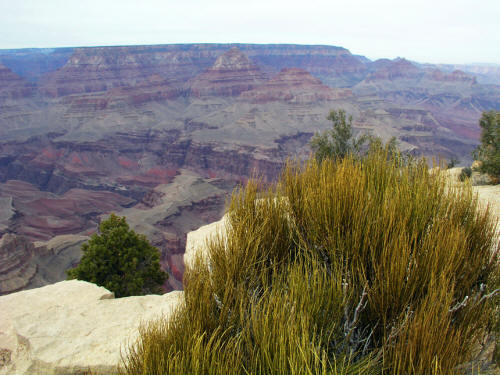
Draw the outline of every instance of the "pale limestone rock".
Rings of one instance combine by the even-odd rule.
[[[163,314],[167,319],[183,298],[183,293],[178,291],[162,295],[137,296],[115,299],[113,294],[106,289],[84,281],[71,280],[0,297],[0,375],[20,375],[81,374],[86,370],[91,370],[93,374],[113,374],[116,370],[116,366],[120,361],[120,352],[126,349],[128,343],[132,342],[137,338],[139,325]]]
[[[477,194],[480,208],[484,209],[488,207],[494,221],[496,221],[497,225],[496,231],[498,240],[500,240],[500,185],[487,185],[482,183],[488,179],[487,175],[482,175],[482,182],[478,183],[473,178],[471,182],[473,192]],[[463,168],[458,167],[446,170],[448,178],[448,182],[455,186],[460,184],[458,176]],[[480,175],[476,172],[473,172],[473,174]]]
[[[186,249],[184,255],[184,262],[187,267],[192,267],[194,264],[196,254],[200,254],[205,259],[208,255],[207,241],[217,234],[224,235],[226,231],[227,220],[227,214],[222,217],[221,220],[208,224],[188,233],[186,241]]]
[[[479,203],[482,208],[489,207],[489,210],[494,219],[497,223],[496,231],[497,235],[497,238],[500,242],[500,185],[483,185],[481,186],[473,186],[473,191],[478,194]]]
[[[473,191],[478,194],[479,200],[483,207],[488,203],[491,214],[498,220],[500,220],[500,185],[483,185],[481,186],[474,186]]]

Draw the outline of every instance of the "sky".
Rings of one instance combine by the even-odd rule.
[[[355,54],[364,55],[370,59],[403,57],[419,62],[442,63],[500,63],[500,0],[421,0],[417,1],[395,0],[245,0],[0,0],[0,49],[44,47],[91,46],[182,43],[270,43],[321,44],[345,47]]]

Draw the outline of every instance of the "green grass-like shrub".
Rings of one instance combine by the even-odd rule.
[[[494,224],[488,213],[480,211],[469,186],[449,187],[443,174],[430,172],[424,161],[405,161],[382,152],[373,152],[362,160],[348,156],[344,159],[288,163],[278,184],[265,188],[254,180],[234,193],[229,206],[226,236],[217,235],[208,242],[208,256],[199,255],[185,274],[185,301],[169,321],[159,320],[142,327],[140,338],[127,352],[120,372],[127,374],[447,374],[455,373],[458,365],[469,362],[477,353],[483,338],[494,329],[497,307],[491,294],[498,285],[493,276],[498,274],[498,259],[494,237]]]

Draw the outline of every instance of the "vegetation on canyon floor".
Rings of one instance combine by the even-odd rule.
[[[116,297],[123,297],[135,295],[158,294],[163,292],[162,286],[169,275],[161,269],[159,261],[159,251],[149,243],[145,236],[136,233],[130,229],[125,217],[121,217],[111,214],[109,218],[101,222],[99,228],[100,233],[92,236],[88,242],[82,245],[83,256],[78,266],[68,271],[68,278],[89,281],[114,292]]]
[[[194,264],[185,273],[185,301],[169,321],[161,320],[150,322],[141,329],[140,339],[127,350],[120,372],[126,374],[446,374],[456,373],[458,365],[469,363],[478,354],[483,339],[496,328],[498,334],[498,296],[495,292],[500,285],[500,272],[494,222],[489,213],[478,209],[478,203],[468,184],[449,187],[443,174],[430,171],[423,160],[403,160],[386,149],[373,151],[362,158],[349,154],[344,158],[289,162],[277,184],[265,188],[254,180],[233,194],[227,213],[226,235],[215,235],[208,243],[208,255],[198,254]]]

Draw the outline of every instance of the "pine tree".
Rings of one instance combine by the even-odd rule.
[[[168,277],[168,274],[161,270],[159,260],[159,251],[149,243],[144,235],[140,235],[131,230],[125,218],[111,214],[110,218],[100,223],[99,234],[94,234],[87,243],[82,245],[83,255],[79,265],[67,272],[68,278],[88,281],[104,287],[115,293],[116,298],[134,295],[157,294],[162,294],[162,286]]]

